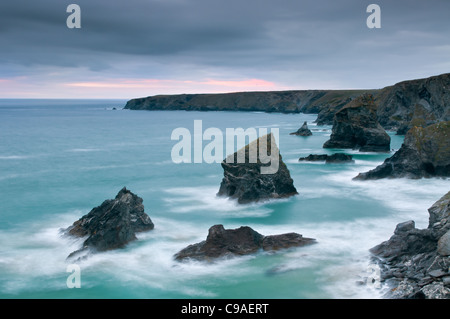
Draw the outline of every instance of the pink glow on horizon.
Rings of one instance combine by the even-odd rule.
[[[85,81],[37,82],[29,81],[25,78],[16,78],[10,79],[0,78],[0,98],[18,98],[22,97],[33,98],[112,98],[125,99],[142,96],[161,95],[159,94],[220,93],[251,91],[268,91],[285,90],[294,89],[276,83],[257,78],[247,79],[227,80],[215,79],[192,80],[152,79],[120,79]]]
[[[116,89],[123,88],[172,88],[185,89],[189,90],[201,88],[209,92],[212,87],[214,91],[222,89],[223,88],[227,90],[235,88],[240,90],[243,89],[271,89],[277,87],[275,83],[264,80],[258,79],[232,80],[220,80],[208,79],[204,81],[180,80],[148,79],[139,79],[131,80],[125,79],[127,80],[103,81],[75,82],[65,84],[66,86],[71,87],[98,88],[112,88]]]

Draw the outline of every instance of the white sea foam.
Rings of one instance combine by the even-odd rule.
[[[163,199],[167,204],[171,212],[178,213],[188,213],[201,211],[214,212],[219,212],[222,216],[226,216],[239,218],[252,217],[265,217],[271,214],[274,210],[264,207],[264,203],[259,203],[243,205],[238,204],[236,200],[225,197],[217,196],[218,188],[216,187],[208,187],[201,186],[197,187],[179,187],[166,189],[165,192],[170,194],[171,196]]]
[[[152,218],[156,226],[152,231],[138,234],[138,240],[129,244],[126,249],[111,251],[93,255],[87,259],[80,262],[80,266],[83,271],[92,273],[101,272],[113,281],[116,281],[116,286],[138,287],[182,294],[191,297],[215,297],[216,293],[208,287],[207,282],[219,274],[228,280],[236,277],[250,275],[250,269],[238,267],[253,257],[237,258],[214,263],[196,262],[179,262],[174,259],[174,254],[188,245],[206,239],[207,229],[194,223],[177,221],[165,218]],[[198,285],[199,280],[203,285]],[[91,285],[95,284],[91,279]]]
[[[395,179],[386,179],[362,181],[352,180],[360,171],[366,171],[367,167],[362,167],[358,166],[351,169],[334,174],[329,174],[325,178],[330,185],[344,187],[348,187],[354,190],[350,193],[356,198],[371,198],[390,208],[398,214],[398,218],[412,219],[416,221],[416,226],[422,228],[427,227],[428,219],[427,209],[436,201],[441,197],[448,192],[449,188],[448,180],[444,179],[409,179],[405,178]]]
[[[29,156],[19,155],[0,155],[0,160],[8,160],[21,159],[25,159],[29,158]]]
[[[102,149],[96,148],[75,148],[71,149],[68,149],[67,152],[76,152],[74,153],[83,152],[81,153],[88,152],[96,152],[103,151]]]
[[[80,246],[81,242],[74,239],[69,239],[61,236],[59,227],[50,226],[43,228],[39,228],[44,225],[33,224],[28,226],[32,228],[25,231],[0,231],[0,240],[2,243],[2,251],[0,255],[0,273],[7,276],[8,280],[5,284],[4,293],[15,294],[25,291],[40,291],[66,288],[65,279],[67,275],[66,270],[67,264],[65,260],[68,254]]]

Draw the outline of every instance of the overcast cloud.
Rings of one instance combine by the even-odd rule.
[[[380,88],[402,80],[425,77],[450,72],[450,0],[417,1],[413,0],[229,0],[75,0],[64,1],[44,0],[3,0],[0,4],[0,98],[27,97],[62,97],[129,98],[158,94],[220,92],[260,90],[350,88]],[[66,8],[71,2],[81,6],[81,29],[68,29]],[[371,2],[381,6],[381,29],[368,29],[366,8]]]

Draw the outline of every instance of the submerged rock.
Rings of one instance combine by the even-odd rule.
[[[272,133],[263,136],[226,158],[221,164],[224,171],[224,175],[217,196],[226,196],[235,199],[241,204],[277,198],[286,198],[298,194],[288,169],[282,158]],[[266,151],[263,145],[267,146]]]
[[[387,178],[397,178],[406,177],[411,178],[434,177],[450,177],[450,121],[433,124],[425,128],[419,127],[413,127],[405,136],[404,142],[399,150],[391,157],[385,160],[384,163],[372,170],[358,175],[353,179],[360,180],[365,180]]]
[[[381,275],[382,281],[390,285],[392,290],[385,296],[391,298],[450,298],[449,284],[445,278],[449,278],[450,254],[448,250],[448,236],[450,229],[450,191],[428,209],[430,216],[428,228],[420,229],[415,228],[415,224],[412,220],[398,224],[390,239],[370,249],[375,261],[379,264],[382,271]],[[439,287],[439,292],[436,291],[435,287]]]
[[[185,259],[204,260],[209,261],[217,258],[238,256],[252,254],[261,250],[268,251],[298,247],[310,244],[315,243],[315,239],[305,238],[301,235],[296,233],[288,233],[279,235],[265,236],[259,233],[247,226],[243,226],[237,229],[225,229],[223,225],[214,225],[209,230],[208,235],[206,240],[196,244],[190,245],[179,252],[175,255],[175,259],[180,261]]]
[[[290,133],[290,135],[305,136],[311,136],[312,134],[311,130],[308,128],[306,120],[301,127],[295,132]]]
[[[80,251],[73,252],[69,257],[76,255],[82,250],[88,249],[92,252],[109,250],[123,247],[128,243],[136,239],[135,233],[153,229],[154,225],[150,218],[144,211],[143,200],[124,187],[117,195],[114,199],[105,200],[100,206],[94,208],[86,215],[82,217],[65,230],[64,233],[76,237],[83,237],[87,236]]]
[[[334,115],[332,133],[329,140],[324,143],[323,148],[341,148],[358,149],[364,152],[388,152],[390,149],[390,137],[383,128],[377,121],[377,108],[374,102],[374,97],[370,94],[364,94],[359,97],[351,101]]]
[[[349,155],[341,153],[336,153],[331,155],[323,154],[311,154],[308,156],[299,158],[299,161],[309,161],[313,162],[320,161],[324,161],[327,163],[354,163],[354,161],[352,157],[352,155]]]

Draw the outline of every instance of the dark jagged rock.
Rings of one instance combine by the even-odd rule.
[[[117,195],[114,199],[105,200],[100,206],[94,208],[86,215],[82,217],[71,226],[66,229],[64,233],[77,237],[87,237],[84,242],[81,250],[100,251],[104,251],[123,247],[131,241],[136,240],[136,233],[153,229],[154,225],[150,218],[144,211],[143,200],[124,187]],[[75,255],[79,253],[78,250],[70,255]]]
[[[358,149],[362,151],[389,152],[390,148],[390,137],[377,121],[376,108],[372,94],[364,94],[356,99],[351,101],[334,115],[332,133],[329,140],[323,144],[323,148],[341,148]]]
[[[313,162],[320,161],[324,161],[327,163],[354,163],[354,161],[352,155],[349,155],[341,153],[336,153],[331,155],[323,154],[311,154],[308,156],[299,158],[299,161],[309,161]]]
[[[286,198],[298,194],[286,165],[283,161],[272,133],[263,136],[226,158],[221,164],[224,170],[224,175],[217,196],[226,196],[235,199],[241,204],[277,198]],[[261,142],[263,146],[264,138],[267,146],[267,153],[262,148],[260,153]],[[261,152],[268,154],[266,159],[261,158]],[[257,154],[256,161],[252,160],[251,154]],[[240,154],[245,161],[239,162]]]
[[[400,149],[391,157],[385,160],[383,164],[368,172],[362,173],[355,177],[356,180],[365,180],[387,178],[399,178],[404,177],[411,178],[434,177],[450,177],[450,121],[432,125],[425,128],[419,127],[414,127],[408,132]]]
[[[229,257],[246,255],[255,253],[261,250],[268,251],[304,246],[310,244],[315,243],[315,239],[305,238],[301,235],[296,233],[288,233],[279,235],[265,236],[259,233],[247,226],[243,226],[237,229],[226,229],[221,225],[214,225],[209,230],[208,235],[206,240],[196,244],[190,245],[179,252],[175,255],[175,259],[181,261],[181,260],[190,259],[205,261],[209,261],[223,257]]]
[[[448,279],[450,275],[449,271],[450,261],[450,243],[447,238],[450,234],[450,191],[428,209],[430,215],[428,228],[424,229],[416,229],[413,220],[398,224],[392,237],[388,240],[370,249],[374,261],[381,267],[381,281],[392,288],[385,297],[392,298],[450,298],[450,292]]]
[[[290,135],[305,136],[311,136],[312,134],[311,130],[308,128],[306,120],[301,127],[295,132],[290,133]]]

